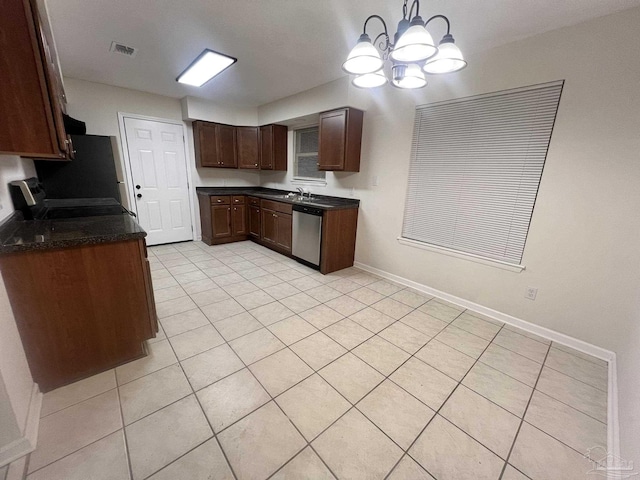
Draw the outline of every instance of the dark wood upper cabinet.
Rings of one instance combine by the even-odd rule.
[[[220,164],[219,166],[227,168],[237,168],[236,143],[236,127],[226,125],[218,124],[216,125],[217,131],[217,145],[219,156]]]
[[[363,120],[363,111],[351,108],[344,108],[321,113],[319,120],[319,159],[318,170],[329,171],[359,172],[360,164],[361,143]]]
[[[196,162],[198,167],[256,169],[287,171],[287,127],[280,125],[269,125],[258,127],[233,126],[197,120],[193,122],[193,128]]]
[[[193,128],[195,152],[195,156],[198,166],[203,167],[218,167],[219,163],[217,149],[217,134],[216,125],[210,122],[196,121],[193,124]]]
[[[201,167],[233,168],[237,168],[236,143],[236,127],[215,123],[200,121],[193,121],[195,154],[197,165]]]
[[[46,21],[46,17],[39,12],[35,0],[2,0],[0,21],[0,103],[0,153],[12,154],[41,159],[68,160],[73,154],[70,138],[65,132],[62,115],[65,111],[65,97],[50,29]]]
[[[271,124],[260,127],[260,168],[264,170],[268,170],[287,171],[287,126]]]
[[[238,164],[238,168],[245,169],[259,169],[259,127],[236,127],[236,143]]]

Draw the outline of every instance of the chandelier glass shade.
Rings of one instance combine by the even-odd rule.
[[[384,85],[388,82],[387,78],[382,70],[378,70],[377,72],[369,73],[361,75],[355,76],[352,81],[353,85],[360,88],[374,88],[379,87]]]
[[[424,73],[431,74],[443,74],[456,72],[466,67],[467,63],[450,32],[450,21],[443,15],[434,15],[424,22],[419,15],[419,0],[414,0],[409,10],[408,0],[404,0],[403,17],[399,24],[392,44],[386,24],[383,18],[377,15],[368,16],[364,24],[363,33],[343,64],[343,68],[346,72],[355,76],[351,82],[356,86],[362,88],[374,88],[388,83],[385,65],[389,65],[391,72],[391,84],[399,88],[412,89],[424,87],[427,83]],[[426,27],[437,18],[446,22],[446,33],[437,46]],[[382,23],[383,31],[372,42],[366,30],[368,22],[373,19],[377,19]]]

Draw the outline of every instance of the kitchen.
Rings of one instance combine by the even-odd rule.
[[[638,458],[632,432],[638,418],[634,400],[638,385],[633,366],[638,364],[633,332],[637,332],[637,311],[633,293],[637,284],[637,253],[632,245],[639,228],[631,209],[638,195],[632,181],[637,178],[636,152],[637,96],[634,92],[637,66],[620,67],[637,45],[633,26],[638,17],[637,8],[597,19],[615,9],[599,12],[549,24],[549,29],[527,30],[529,38],[509,37],[509,44],[496,44],[493,49],[468,54],[469,67],[452,77],[431,77],[428,87],[413,92],[384,87],[372,90],[354,89],[348,76],[324,77],[327,81],[306,80],[302,71],[297,88],[285,74],[273,98],[243,102],[240,94],[223,103],[215,94],[217,88],[228,88],[235,70],[261,61],[211,42],[177,55],[169,76],[154,69],[168,69],[161,60],[147,73],[146,81],[163,76],[171,93],[158,96],[158,86],[124,85],[116,72],[131,69],[148,54],[153,45],[118,37],[114,31],[99,42],[77,42],[82,30],[98,29],[101,15],[75,30],[63,19],[71,15],[72,5],[49,12],[63,69],[69,115],[86,122],[88,134],[115,136],[121,161],[126,156],[119,113],[172,121],[186,129],[186,154],[190,189],[190,214],[196,240],[202,237],[197,188],[258,187],[296,193],[297,186],[310,190],[313,196],[331,196],[359,200],[355,263],[365,271],[443,299],[476,311],[480,306],[509,315],[497,317],[502,322],[523,321],[616,352],[620,416],[621,458]],[[526,269],[519,274],[400,243],[416,105],[561,80],[566,80],[525,251]],[[196,120],[238,126],[254,126],[289,123],[286,172],[197,167],[192,122]],[[318,114],[346,106],[364,111],[359,173],[327,172],[324,181],[301,183],[294,181],[294,130],[312,126]],[[32,381],[14,375],[16,360],[25,356],[14,348],[19,339],[7,299],[3,301],[2,375],[18,425],[24,427]],[[208,98],[200,98],[197,88],[175,93],[175,78],[206,47],[237,56],[238,62],[210,84]],[[332,39],[339,45],[325,56],[319,65],[341,66],[367,15],[381,11],[393,24],[400,18],[399,5],[362,6],[342,15],[353,24],[345,38]],[[0,165],[2,217],[11,213],[12,206],[7,183],[36,175],[32,162],[7,154]],[[149,256],[152,272],[168,270],[161,257],[181,275],[192,274],[172,250],[152,247]],[[77,61],[83,43],[98,50],[93,61],[110,66],[98,79]],[[471,48],[463,40],[471,26],[460,27],[467,15],[458,10],[457,16],[450,15],[456,42],[465,53]],[[170,293],[180,292],[172,282],[154,277],[156,301],[174,303]],[[121,41],[140,49],[134,59],[109,54],[110,41]],[[222,251],[248,256],[271,254],[271,249],[247,252],[243,243],[228,243]],[[295,290],[264,283],[260,289],[276,297]],[[167,462],[177,467],[191,459],[180,449]],[[245,6],[227,13],[229,23],[256,7]],[[533,302],[522,295],[526,287],[539,287],[538,298]],[[211,332],[199,314],[190,319],[202,332]],[[290,287],[302,290],[306,275],[289,281]],[[211,296],[229,294],[217,284],[210,284]],[[288,28],[285,21],[266,15],[274,24],[270,28]],[[603,46],[616,39],[621,48],[613,54]],[[112,24],[123,22],[114,9]],[[254,323],[244,316],[240,318],[248,328]],[[201,303],[205,292],[192,292]],[[454,6],[436,8],[447,14]],[[325,463],[331,455],[318,454]],[[84,444],[67,453],[81,452]],[[205,22],[192,16],[188,22]],[[202,268],[222,268],[211,264]],[[305,449],[304,456],[314,459]]]

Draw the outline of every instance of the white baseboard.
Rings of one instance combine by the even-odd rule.
[[[9,464],[32,452],[36,448],[42,402],[42,394],[39,389],[38,385],[34,383],[32,390],[24,431],[21,437],[0,449],[0,465],[4,465]]]
[[[355,262],[354,266],[360,269],[397,283],[470,309],[501,322],[517,327],[523,330],[590,355],[608,362],[608,418],[607,422],[608,428],[608,451],[619,457],[620,450],[619,441],[618,400],[616,362],[616,353],[575,338],[492,309],[405,278],[359,262]]]
[[[608,391],[607,432],[608,452],[613,454],[614,458],[620,458],[620,443],[619,428],[618,405],[617,367],[617,360],[614,354],[608,365]],[[618,471],[612,471],[607,476],[608,480],[613,480],[621,478],[617,475]]]

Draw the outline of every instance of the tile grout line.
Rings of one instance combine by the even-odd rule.
[[[405,453],[396,463],[390,471],[385,477],[386,480],[397,467],[404,456],[408,456],[423,468],[429,475],[433,476],[423,465],[409,454],[409,451],[423,434],[434,419],[438,416],[441,410],[462,383],[468,374],[476,365],[481,357],[491,344],[493,340],[492,339],[483,350],[468,370],[456,384],[455,386],[438,408],[432,417],[421,430],[405,451]],[[461,431],[466,435],[481,445],[495,455],[495,453],[481,442],[476,439],[468,433],[451,422],[446,417],[440,416],[445,420]],[[493,338],[497,336],[504,327],[504,324],[495,334]],[[498,455],[496,455],[499,459],[504,460]]]
[[[119,388],[116,388],[117,392],[117,397],[120,416],[122,427],[122,434],[124,442],[125,453],[129,474],[129,478],[133,480],[133,473],[130,455],[128,442],[128,438],[126,433],[125,424]],[[114,377],[115,375],[115,368],[114,370]],[[117,377],[116,379],[116,385],[117,383]]]
[[[192,394],[197,403],[201,413],[204,417],[212,433],[212,437],[208,438],[192,449],[184,453],[169,463],[150,475],[150,476],[162,470],[210,440],[214,437],[234,478],[237,480],[237,476],[233,468],[230,463],[228,458],[217,437],[217,434],[204,410],[204,409],[200,400],[189,380],[171,342],[169,342],[170,347],[175,355],[177,362],[188,385],[191,391],[190,394],[177,401],[179,401]],[[166,406],[161,409],[159,411],[167,407]]]
[[[506,469],[507,464],[509,464],[509,461],[517,440],[519,436],[522,426],[525,422],[525,417],[534,395],[536,391],[536,388],[542,373],[542,368],[539,373],[536,381],[526,406],[521,418],[520,423],[517,430],[511,446],[507,455],[506,461],[499,478],[502,478]],[[543,364],[543,369],[551,348],[550,344],[547,349],[547,350]]]

